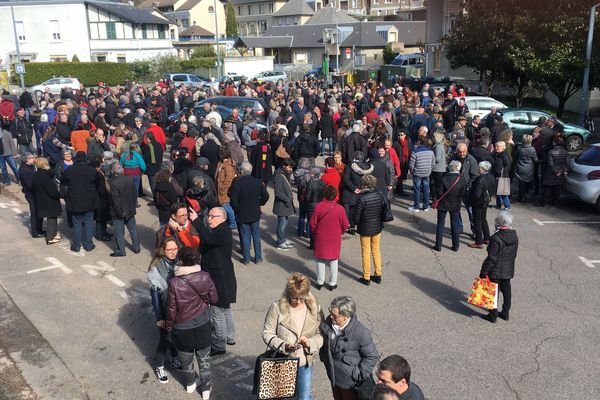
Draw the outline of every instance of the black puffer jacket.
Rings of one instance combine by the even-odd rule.
[[[542,178],[542,184],[549,186],[558,186],[563,184],[565,180],[565,174],[567,170],[568,158],[569,155],[564,146],[555,145],[547,154],[547,167]]]
[[[491,237],[487,248],[488,254],[482,265],[480,277],[489,276],[490,280],[511,279],[514,277],[514,272],[515,260],[517,255],[518,245],[518,238],[515,230],[511,229],[500,229],[494,233]]]
[[[319,179],[312,179],[308,184],[308,186],[304,196],[307,206],[307,211],[308,215],[312,215],[315,209],[317,204],[323,200],[323,190],[327,184],[323,180]]]
[[[383,228],[383,221],[382,217],[384,204],[384,199],[380,192],[374,189],[363,192],[358,198],[354,212],[354,220],[357,224],[357,231],[362,236],[374,236],[380,233]]]

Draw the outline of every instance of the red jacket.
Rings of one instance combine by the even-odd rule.
[[[401,173],[401,168],[399,159],[397,154],[394,148],[390,148],[388,152],[390,158],[394,166],[395,170],[395,176],[396,178],[400,177]]]
[[[310,219],[311,233],[315,235],[314,242],[314,255],[316,259],[331,260],[339,259],[341,248],[341,236],[349,228],[349,223],[344,208],[335,201],[322,200],[316,207]]]
[[[146,129],[144,136],[143,141],[144,144],[148,144],[148,139],[145,137],[147,132],[152,132],[157,142],[160,143],[164,152],[164,150],[166,146],[166,139],[165,134],[163,130],[160,126],[156,125],[152,125]]]
[[[338,192],[335,199],[336,202],[339,201],[341,186],[341,177],[335,168],[328,168],[325,172],[321,178],[326,184],[335,187]]]
[[[0,103],[0,117],[11,121],[14,120],[15,116],[14,109],[14,103],[11,101],[7,99],[8,100],[2,100]]]
[[[378,121],[380,118],[380,117],[375,110],[371,110],[365,114],[365,116],[367,119],[368,124],[371,124],[373,120],[377,119]]]
[[[196,144],[196,140],[195,138],[190,136],[186,136],[180,143],[180,148],[185,148],[188,150],[189,158],[193,163],[195,167],[196,163],[197,155],[195,150]]]

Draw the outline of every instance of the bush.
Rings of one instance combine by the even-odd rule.
[[[148,61],[135,61],[137,62],[132,62],[128,64],[131,70],[132,79],[136,81],[152,81],[156,80],[156,76],[152,76],[151,69],[151,63]]]
[[[383,52],[384,64],[391,64],[391,63],[394,59],[398,53],[394,53],[391,48],[391,44],[388,44],[384,47]]]
[[[71,62],[80,62],[80,61],[77,55],[75,55],[77,54],[73,55]]]
[[[214,68],[216,61],[216,57],[204,57],[202,58],[193,58],[189,60],[183,60],[179,62],[180,65],[183,71],[187,71],[192,70],[198,68]]]
[[[46,62],[44,63],[28,63],[24,66],[26,71],[24,78],[26,86],[31,86],[39,84],[53,77],[68,76],[78,78],[81,83],[86,86],[93,86],[98,84],[98,82],[105,82],[112,85],[121,84],[127,79],[131,79],[132,75],[130,65],[123,63],[95,62]],[[14,65],[11,65],[11,76],[15,79],[19,78],[14,71]]]
[[[159,79],[163,74],[167,73],[171,73],[182,72],[182,68],[179,60],[176,55],[160,55],[154,58],[149,60],[150,72],[153,80]]]
[[[213,46],[206,45],[204,46],[198,47],[194,49],[191,55],[192,60],[193,59],[200,58],[212,57],[216,57],[216,53]]]

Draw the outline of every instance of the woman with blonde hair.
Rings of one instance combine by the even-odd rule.
[[[265,320],[262,334],[264,342],[271,348],[276,349],[280,352],[300,359],[297,387],[298,400],[311,400],[312,366],[324,341],[319,329],[323,316],[322,310],[316,299],[310,292],[310,279],[303,274],[295,272],[287,280],[282,297],[270,306]]]

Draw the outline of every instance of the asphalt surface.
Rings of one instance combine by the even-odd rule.
[[[412,214],[405,208],[411,204],[409,198],[394,199],[394,221],[386,226],[382,238],[383,284],[366,287],[357,282],[361,270],[359,237],[344,238],[337,291],[313,291],[324,309],[336,295],[352,295],[356,301],[358,318],[370,328],[381,357],[396,353],[404,356],[412,366],[412,379],[420,385],[429,399],[600,399],[600,311],[600,299],[597,295],[600,279],[600,251],[598,245],[600,217],[592,208],[566,195],[559,207],[538,208],[514,203],[513,210],[520,243],[513,289],[512,319],[491,324],[477,317],[484,312],[466,303],[467,293],[486,253],[466,246],[472,239],[462,235],[459,253],[451,252],[448,231],[441,254],[431,250],[435,234],[435,211]],[[63,244],[47,246],[43,239],[31,239],[27,230],[27,205],[15,184],[0,193],[0,220],[5,233],[0,248],[3,260],[0,272],[0,371],[2,378],[0,398],[13,399],[179,399],[200,398],[186,394],[177,371],[168,370],[170,382],[161,386],[151,370],[157,338],[145,277],[158,224],[154,209],[144,199],[137,218],[143,249],[138,256],[129,251],[127,258],[112,259],[108,256],[114,243],[97,242],[94,252],[75,254],[69,251],[70,230],[59,220]],[[287,276],[296,270],[314,277],[315,265],[305,239],[295,238],[296,217],[292,217],[288,229],[289,238],[298,245],[288,252],[274,250],[276,220],[267,204],[261,227],[265,263],[243,267],[236,252],[235,265],[238,284],[238,303],[233,306],[238,340],[226,355],[215,359],[212,368],[215,385],[211,399],[250,399],[254,360],[266,348],[261,339],[262,324],[269,305],[280,297]],[[318,400],[332,398],[323,365],[317,361],[313,378],[313,397]],[[487,216],[491,224],[496,210],[490,209]]]

